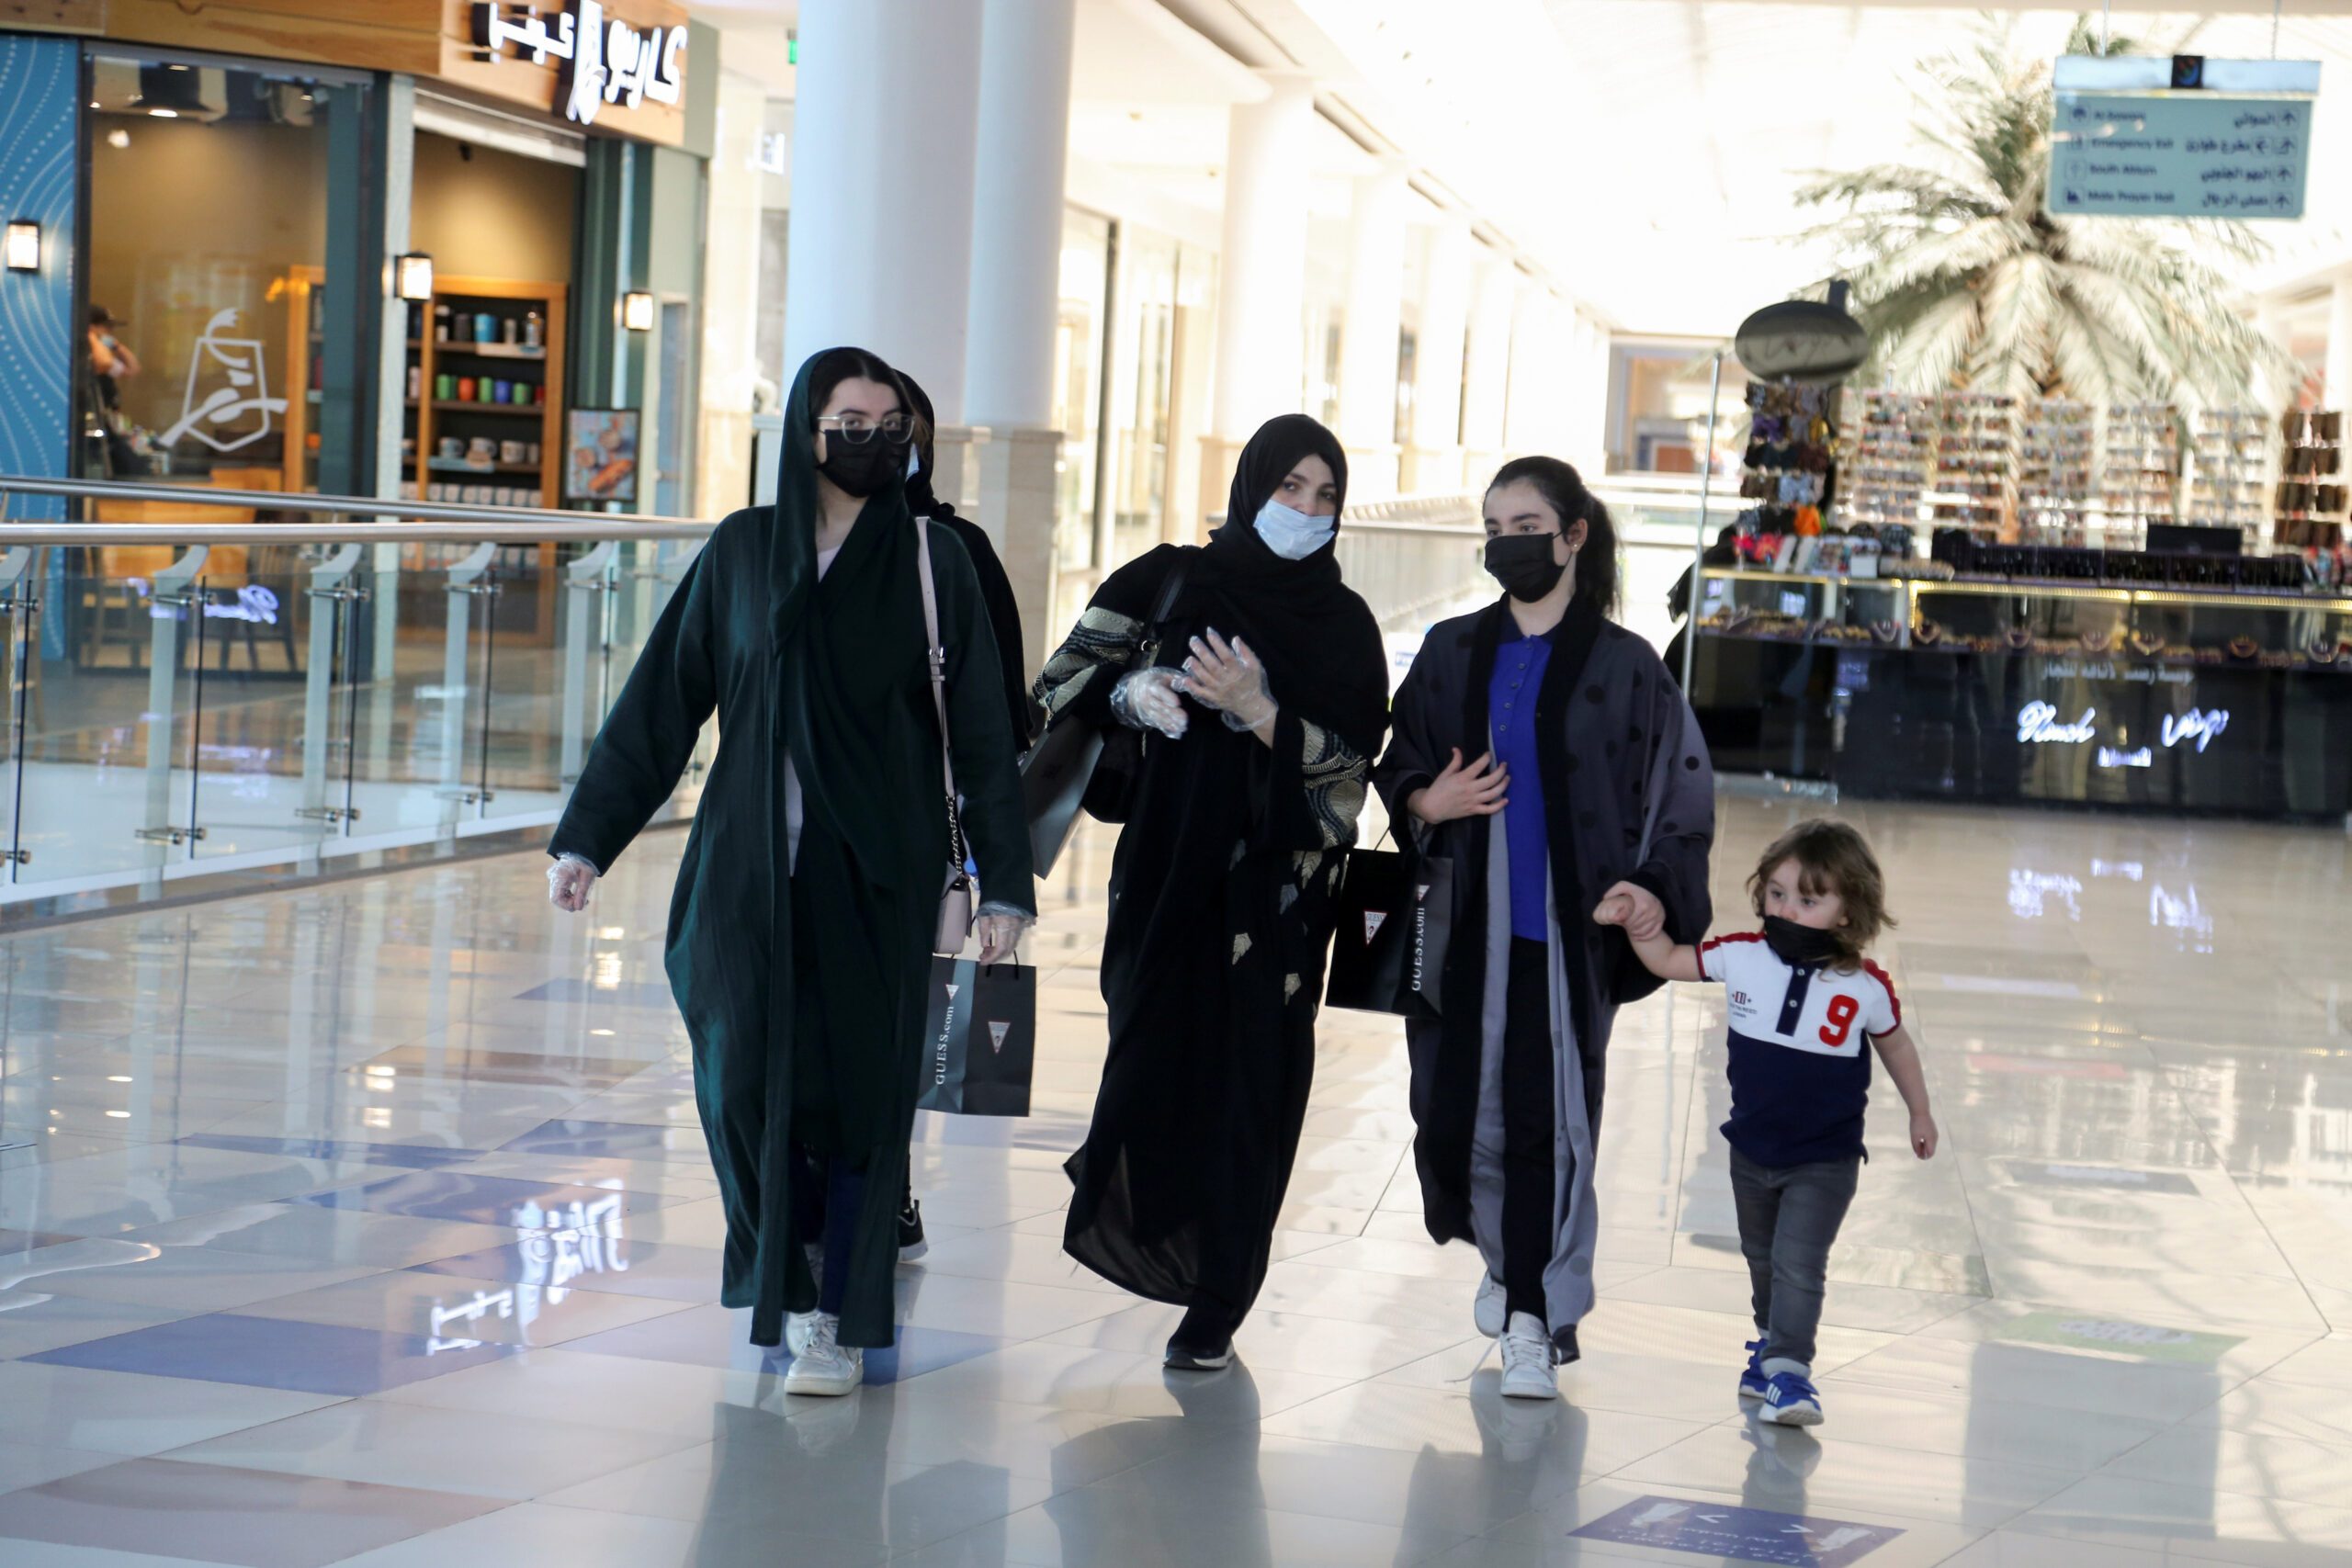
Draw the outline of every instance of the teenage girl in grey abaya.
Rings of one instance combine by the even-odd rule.
[[[1622,881],[1639,890],[1633,929],[1696,941],[1711,921],[1706,867],[1713,821],[1712,766],[1688,705],[1648,643],[1606,618],[1618,592],[1614,532],[1607,512],[1566,463],[1532,457],[1505,465],[1486,494],[1487,566],[1507,592],[1494,605],[1432,627],[1395,699],[1394,738],[1374,777],[1394,820],[1425,852],[1452,859],[1455,904],[1437,1018],[1408,1021],[1416,1158],[1430,1235],[1475,1242],[1488,1268],[1473,1312],[1480,1331],[1503,1339],[1505,1395],[1556,1398],[1556,1364],[1577,1359],[1576,1326],[1592,1304],[1597,1213],[1592,1175],[1609,1037],[1616,1008],[1657,987],[1622,935],[1589,919],[1601,894]]]
[[[1259,1293],[1305,1116],[1314,1059],[1314,1026],[1343,848],[1351,843],[1386,717],[1385,658],[1376,621],[1342,579],[1333,550],[1345,491],[1345,457],[1332,434],[1314,420],[1292,414],[1267,423],[1241,453],[1224,525],[1203,548],[1159,547],[1110,575],[1036,687],[1051,721],[1148,731],[1114,859],[1102,973],[1111,1040],[1089,1137],[1066,1166],[1074,1184],[1064,1248],[1082,1264],[1136,1294],[1188,1309],[1167,1350],[1170,1367],[1207,1371],[1228,1363],[1233,1335]],[[1181,571],[1182,582],[1159,634],[1157,660],[1141,660],[1164,587]]]

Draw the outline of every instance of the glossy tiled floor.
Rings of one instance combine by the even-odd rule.
[[[1062,1156],[1082,1127],[1103,1043],[1094,970],[1106,842],[1085,843],[1044,933],[1038,1114],[1021,1123],[925,1120],[915,1162],[934,1248],[902,1276],[902,1341],[853,1400],[794,1401],[716,1297],[719,1219],[657,953],[680,836],[650,836],[579,919],[546,908],[540,863],[526,856],[18,935],[6,943],[0,1179],[0,1562],[21,1568],[204,1562],[438,1568],[1057,1564],[1815,1562],[2018,1568],[2352,1562],[2352,853],[2333,832],[1865,807],[1904,924],[1887,956],[1925,1051],[1948,1145],[1930,1166],[1902,1154],[1899,1107],[1883,1089],[1861,1194],[1836,1257],[1821,1366],[1830,1423],[1813,1436],[1751,1426],[1733,1397],[1745,1323],[1724,1162],[1718,1002],[1699,988],[1655,998],[1620,1021],[1605,1130],[1601,1298],[1558,1406],[1504,1405],[1468,1321],[1476,1261],[1419,1234],[1398,1032],[1380,1019],[1329,1015],[1310,1123],[1266,1293],[1226,1375],[1169,1378],[1155,1355],[1173,1316],[1074,1271],[1057,1252]],[[1725,801],[1720,902],[1790,810]]]

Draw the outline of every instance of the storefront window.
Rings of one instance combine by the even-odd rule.
[[[1108,314],[1111,222],[1089,213],[1071,212],[1066,215],[1060,272],[1060,301],[1057,333],[1053,420],[1062,434],[1057,535],[1058,563],[1063,572],[1083,572],[1095,566],[1095,524],[1099,464],[1099,420]]]
[[[366,79],[303,69],[265,69],[107,52],[88,58],[89,250],[80,467],[86,476],[121,479],[174,476],[231,488],[285,491],[357,488],[372,325],[360,306],[356,216],[369,183]]]
[[[1117,479],[1114,494],[1114,568],[1159,542],[1168,491],[1171,405],[1177,342],[1179,247],[1174,239],[1129,226],[1122,231],[1123,276],[1119,296],[1120,392],[1114,408]]]

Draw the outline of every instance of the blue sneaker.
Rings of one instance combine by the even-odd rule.
[[[1749,1359],[1740,1376],[1738,1393],[1741,1401],[1763,1401],[1767,1396],[1770,1382],[1762,1370],[1763,1353],[1768,1342],[1764,1337],[1746,1344],[1745,1348],[1750,1352]]]
[[[1808,1379],[1792,1372],[1775,1373],[1770,1380],[1759,1417],[1765,1421],[1783,1426],[1804,1427],[1821,1424],[1825,1418],[1817,1392]]]

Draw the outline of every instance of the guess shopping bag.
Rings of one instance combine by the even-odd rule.
[[[917,1109],[970,1115],[1019,1117],[1028,1115],[1035,1048],[1035,970],[1012,962],[985,967],[970,957],[935,956],[929,987],[922,1088]]]
[[[1325,1000],[1331,1007],[1411,1016],[1436,1012],[1453,904],[1451,859],[1374,850],[1351,850],[1337,898],[1339,913]]]

